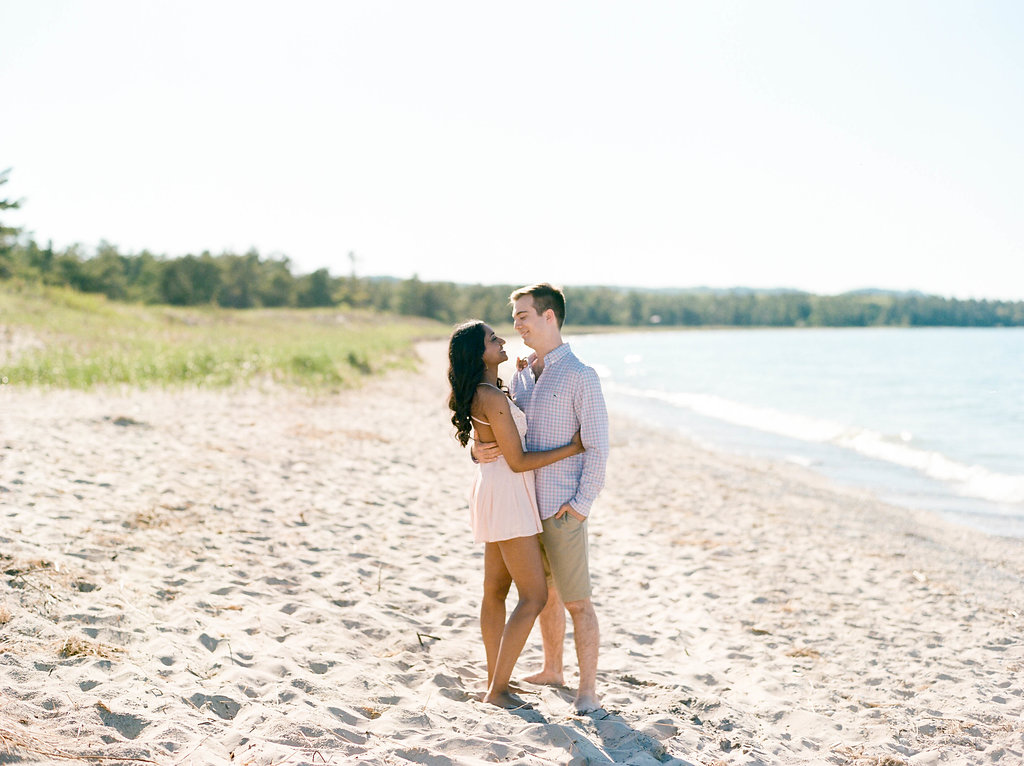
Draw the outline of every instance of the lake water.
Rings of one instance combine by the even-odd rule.
[[[950,519],[994,534],[1024,536],[1024,328],[824,329],[667,331],[575,336],[570,341],[576,354],[599,371],[610,408],[662,427],[672,428],[709,447],[801,464],[845,484],[869,490],[886,501],[940,513]]]

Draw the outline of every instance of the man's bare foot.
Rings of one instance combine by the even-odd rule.
[[[602,709],[599,697],[595,694],[578,695],[573,704],[576,714],[587,714]]]
[[[535,674],[522,679],[527,682],[538,685],[561,686],[565,685],[563,675],[549,672],[543,670]]]
[[[505,709],[532,709],[531,705],[520,698],[508,692],[502,692],[500,693],[489,693],[485,695],[482,701]]]

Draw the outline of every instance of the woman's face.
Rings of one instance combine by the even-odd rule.
[[[505,340],[499,337],[491,327],[484,325],[484,331],[485,335],[484,340],[485,347],[484,349],[483,360],[486,365],[492,366],[496,366],[502,362],[507,361],[508,357],[504,350]]]

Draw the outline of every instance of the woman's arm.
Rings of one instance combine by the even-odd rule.
[[[510,410],[511,405],[505,395],[498,391],[480,390],[477,395],[481,398],[480,404],[486,415],[497,443],[510,468],[515,472],[522,472],[536,469],[583,452],[582,443],[578,432],[569,444],[551,450],[527,452],[522,449],[521,439]]]

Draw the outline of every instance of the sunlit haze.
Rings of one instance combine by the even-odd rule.
[[[13,168],[0,196],[25,199],[3,222],[24,226],[38,241],[93,247],[104,239],[124,250],[176,255],[256,248],[264,255],[288,255],[296,273],[327,267],[335,274],[356,273],[464,282],[796,288],[824,294],[871,287],[962,297],[1024,299],[1024,5],[1014,2],[584,2],[499,4],[471,2],[73,2],[0,0],[0,169]]]

